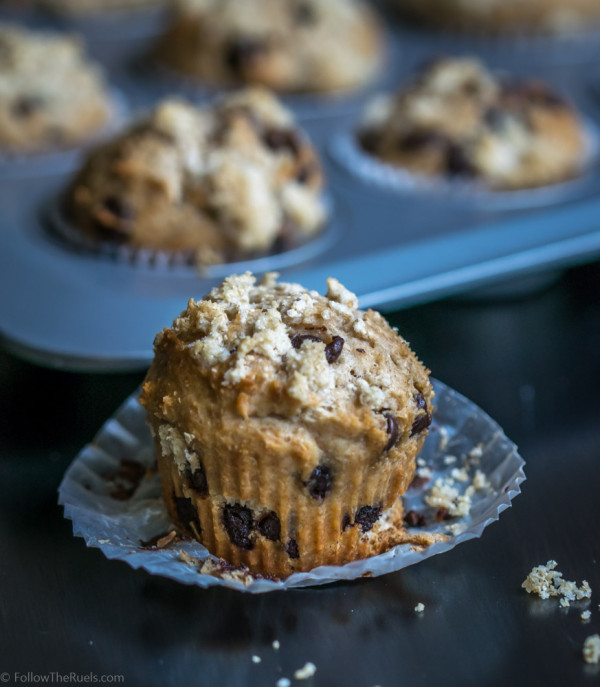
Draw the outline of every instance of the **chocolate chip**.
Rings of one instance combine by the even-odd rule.
[[[356,512],[354,523],[360,525],[363,533],[370,531],[375,523],[381,515],[383,507],[381,504],[375,506],[363,506]]]
[[[184,526],[189,527],[190,523],[194,523],[199,531],[200,529],[200,525],[198,513],[191,499],[184,497],[180,497],[174,496],[174,501],[178,518]]]
[[[365,349],[361,348],[356,348],[356,351],[362,354],[366,353]]]
[[[308,481],[303,484],[308,490],[310,495],[315,499],[322,501],[331,490],[333,483],[333,477],[330,468],[324,465],[317,465],[311,474]]]
[[[300,555],[297,543],[295,539],[291,538],[288,542],[286,549],[286,552],[290,558],[295,559],[299,559]]]
[[[44,107],[44,100],[41,96],[33,95],[25,95],[17,99],[12,106],[12,113],[19,118],[25,118],[30,116]]]
[[[443,150],[447,147],[449,143],[447,138],[437,132],[429,131],[415,131],[400,138],[397,145],[399,149],[407,152],[420,151],[424,149],[439,149]]]
[[[116,218],[128,222],[133,221],[135,214],[133,208],[128,202],[116,196],[107,196],[102,203],[103,208],[112,214]]]
[[[471,177],[475,175],[475,171],[463,148],[460,145],[452,144],[448,146],[446,154],[446,171],[449,176],[467,177]]]
[[[267,147],[274,151],[288,151],[294,156],[298,155],[301,145],[299,137],[295,130],[291,129],[283,129],[269,128],[263,134],[263,141]]]
[[[281,526],[279,518],[275,512],[271,511],[262,517],[257,524],[257,529],[262,536],[271,541],[279,541],[281,534]]]
[[[306,26],[315,25],[317,18],[315,8],[309,1],[302,1],[297,4],[293,11],[293,19],[296,24]]]
[[[413,398],[418,410],[426,410],[425,414],[418,415],[414,421],[411,430],[411,437],[423,431],[428,428],[432,421],[432,417],[428,410],[426,400],[422,392],[418,391]]]
[[[344,339],[339,336],[334,336],[331,342],[325,346],[325,353],[326,359],[329,364],[332,364],[337,361],[341,354],[343,349],[344,343]]]
[[[379,133],[374,130],[364,130],[358,134],[358,141],[360,145],[366,152],[371,154],[375,154],[378,149],[379,145],[380,137]]]
[[[207,479],[203,466],[201,465],[193,471],[190,466],[187,467],[186,474],[189,486],[201,497],[205,497],[209,495]]]
[[[417,407],[417,409],[421,409],[426,408],[426,402],[425,398],[421,392],[417,391],[418,392],[414,395],[413,399]]]
[[[396,444],[398,440],[399,436],[399,430],[398,423],[395,417],[390,413],[385,413],[384,416],[386,419],[386,431],[389,436],[388,442],[384,448],[383,453],[385,453],[392,449]]]
[[[432,421],[431,413],[427,413],[423,414],[417,416],[413,423],[410,436],[414,436],[422,432],[429,427]]]
[[[450,513],[448,508],[441,506],[437,509],[435,517],[438,522],[446,521],[452,519],[452,515]]]
[[[352,526],[352,524],[350,516],[347,512],[343,517],[342,521],[341,530],[342,532]]]
[[[319,172],[319,166],[314,160],[310,160],[300,166],[296,174],[295,178],[297,182],[301,184],[305,184],[309,183],[313,176]]]
[[[250,538],[250,534],[254,527],[253,517],[250,509],[240,504],[226,504],[223,509],[223,524],[227,532],[232,543],[244,550],[249,550],[253,548],[253,544]]]
[[[262,40],[256,38],[244,37],[232,38],[226,47],[224,57],[225,64],[235,76],[242,77],[247,66],[251,64],[256,58],[265,54],[268,50],[267,44]]]
[[[317,336],[310,334],[296,334],[292,336],[291,335],[290,340],[293,348],[298,349],[302,346],[303,342],[307,340],[323,343],[322,339]]]
[[[404,519],[405,523],[410,527],[422,527],[426,525],[426,519],[424,515],[414,510],[410,510],[405,514]]]
[[[420,475],[416,475],[413,479],[408,488],[411,489],[418,489],[420,488],[429,482],[429,478]]]

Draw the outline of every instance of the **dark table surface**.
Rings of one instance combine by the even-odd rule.
[[[33,684],[46,674],[55,682],[74,673],[71,683],[118,675],[127,686],[179,685],[218,686],[273,685],[311,660],[318,669],[313,678],[299,685],[366,687],[441,685],[592,685],[600,682],[600,667],[584,664],[581,649],[586,636],[600,631],[600,490],[600,264],[571,269],[543,291],[501,301],[461,299],[414,308],[389,316],[437,377],[472,399],[497,420],[521,449],[528,478],[513,506],[479,538],[406,570],[375,579],[256,596],[223,589],[193,589],[108,560],[97,550],[87,550],[57,506],[57,487],[69,462],[141,380],[144,372],[108,375],[72,373],[38,367],[0,353],[0,527],[2,532],[0,562],[0,679],[8,684]],[[594,592],[592,600],[561,609],[556,599],[545,601],[529,596],[520,585],[533,566],[554,558],[567,580],[588,580]],[[591,620],[585,623],[580,616],[585,607],[591,610]],[[422,616],[413,611],[418,601],[426,605]]]

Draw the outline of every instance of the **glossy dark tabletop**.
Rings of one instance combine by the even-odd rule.
[[[38,367],[0,353],[0,497],[2,544],[0,559],[0,679],[18,685],[17,671],[33,685],[36,675],[73,673],[81,685],[85,676],[121,675],[129,687],[176,685],[220,686],[273,685],[310,661],[318,667],[314,678],[296,685],[367,687],[482,685],[591,685],[600,683],[600,666],[585,665],[581,652],[585,637],[600,630],[600,264],[572,269],[539,292],[500,301],[445,301],[404,311],[389,316],[436,376],[470,398],[496,419],[522,450],[528,478],[513,505],[481,537],[406,570],[376,579],[256,596],[226,590],[189,588],[106,559],[98,550],[87,550],[57,506],[57,486],[69,462],[141,380],[142,374],[73,374]],[[567,579],[590,582],[593,598],[562,610],[556,600],[543,601],[529,596],[520,585],[533,566],[554,558]],[[588,623],[579,618],[585,607],[592,611]],[[426,606],[422,616],[413,611],[418,601]]]

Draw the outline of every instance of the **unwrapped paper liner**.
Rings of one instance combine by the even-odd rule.
[[[579,174],[571,178],[539,187],[509,190],[488,188],[483,182],[458,178],[429,177],[383,161],[363,150],[358,141],[354,131],[347,131],[339,134],[332,139],[329,150],[331,156],[338,165],[366,183],[402,193],[439,195],[443,197],[482,203],[487,207],[509,210],[557,204],[596,191],[600,164],[600,133],[596,125],[588,118],[582,118],[584,145],[584,153],[579,165]]]
[[[408,544],[399,545],[382,554],[340,566],[322,566],[305,573],[296,573],[281,581],[258,578],[245,585],[240,581],[199,573],[197,567],[183,561],[181,552],[198,559],[206,559],[210,554],[200,543],[185,538],[163,549],[144,546],[140,543],[173,529],[162,500],[159,477],[155,469],[154,445],[147,427],[145,412],[138,402],[139,391],[133,394],[103,426],[94,440],[79,453],[67,471],[59,488],[59,503],[64,506],[65,516],[73,521],[73,534],[83,537],[87,546],[100,548],[107,558],[125,561],[131,566],[184,583],[202,587],[223,586],[242,591],[257,593],[381,575],[398,570],[454,548],[458,544],[480,536],[487,525],[495,521],[520,491],[520,484],[525,480],[524,463],[515,446],[504,434],[500,426],[472,402],[437,380],[433,380],[436,394],[433,424],[418,461],[432,472],[431,480],[423,487],[409,489],[404,498],[405,511],[416,510],[426,515],[429,524],[418,531],[448,534],[448,538],[420,550]],[[440,523],[434,518],[436,509],[425,505],[423,498],[438,477],[448,476],[456,468],[466,468],[471,476],[475,468],[483,472],[490,484],[489,489],[476,491],[467,516]],[[129,500],[116,500],[110,496],[111,486],[105,475],[117,470],[122,461],[133,461],[149,469],[150,476],[145,477]]]

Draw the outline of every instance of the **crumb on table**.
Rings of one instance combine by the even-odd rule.
[[[576,582],[563,579],[562,573],[556,570],[557,564],[555,560],[550,560],[544,565],[540,565],[533,568],[521,586],[530,594],[537,594],[540,598],[545,599],[552,597],[560,597],[560,604],[564,607],[568,607],[571,601],[578,600],[591,597],[591,588],[586,580],[582,581],[581,586],[577,586]]]
[[[583,656],[586,663],[595,664],[600,663],[600,635],[595,634],[586,638],[583,648]]]
[[[304,680],[308,679],[313,676],[316,672],[316,667],[312,662],[307,662],[302,668],[295,671],[294,676],[295,680]]]

